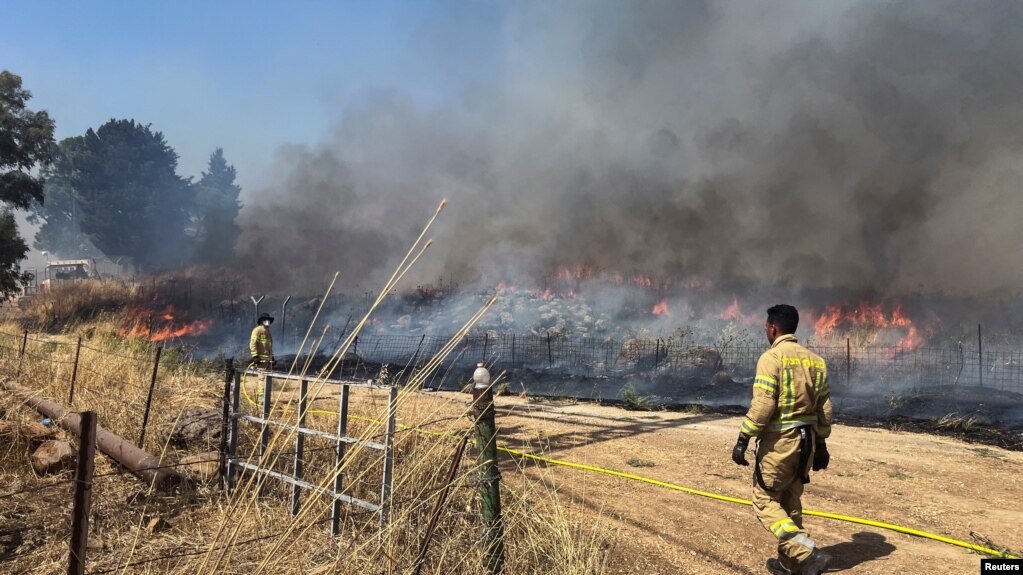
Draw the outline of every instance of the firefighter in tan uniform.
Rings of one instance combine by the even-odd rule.
[[[272,316],[264,313],[259,318],[256,327],[252,330],[250,338],[250,349],[252,357],[252,363],[254,368],[268,370],[272,369],[274,362],[272,336],[269,327],[274,320]]]
[[[778,538],[778,558],[767,560],[768,571],[779,574],[817,575],[825,570],[830,557],[819,550],[803,527],[801,498],[804,484],[809,482],[809,471],[827,469],[829,459],[825,440],[831,433],[832,411],[825,363],[822,358],[800,345],[794,336],[798,323],[798,311],[790,305],[776,305],[767,310],[766,334],[771,346],[758,360],[751,405],[742,423],[738,439],[732,453],[732,460],[739,465],[749,465],[744,455],[750,438],[757,437],[754,471],[753,504],[758,520]]]

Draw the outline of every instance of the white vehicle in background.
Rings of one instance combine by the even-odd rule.
[[[86,279],[99,279],[95,259],[89,258],[88,259],[58,260],[50,261],[44,269],[43,277],[39,283],[39,290],[44,292],[64,282]]]

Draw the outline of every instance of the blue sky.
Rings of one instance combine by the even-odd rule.
[[[492,3],[382,2],[62,2],[0,2],[4,32],[0,37],[0,67],[23,76],[24,84],[33,94],[32,109],[46,109],[56,121],[58,138],[77,135],[112,118],[133,118],[162,131],[181,157],[179,173],[198,177],[211,150],[220,145],[237,169],[243,187],[257,185],[280,144],[316,142],[356,99],[375,89],[397,90],[426,106],[453,106],[464,90],[498,72],[499,11]]]

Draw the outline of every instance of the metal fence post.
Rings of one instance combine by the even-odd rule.
[[[262,300],[267,296],[263,295],[258,300],[253,296],[249,296],[254,305],[255,311],[255,323],[258,324],[259,312],[259,305]]]
[[[308,381],[303,378],[300,382],[300,387],[298,407],[298,421],[297,425],[300,429],[296,430],[294,466],[294,477],[298,480],[302,479],[304,471],[304,434],[302,431],[305,425],[308,387]],[[300,505],[300,497],[301,489],[298,484],[292,485],[291,510],[293,516],[298,514]]]
[[[153,395],[158,373],[158,367],[163,347],[159,346],[156,350],[149,388],[142,423],[140,435],[137,446],[142,449],[145,437],[150,414]]]
[[[983,387],[983,360],[982,341],[982,337],[981,324],[978,324],[978,369],[979,387]]]
[[[282,306],[281,329],[281,338],[282,344],[285,340],[286,336],[286,320],[287,306],[293,296],[289,295],[283,300]]]
[[[388,415],[386,423],[383,476],[381,491],[380,524],[382,528],[387,525],[389,518],[389,508],[392,489],[394,457],[393,448],[393,442],[396,425],[396,418],[398,387],[392,385],[389,390],[388,407]]]
[[[549,368],[552,368],[552,358],[551,339],[549,329],[546,333],[547,340],[548,354],[549,364]]]
[[[263,380],[262,417],[264,420],[262,426],[260,442],[260,449],[259,453],[261,457],[265,455],[269,445],[270,435],[269,423],[268,423],[271,412],[272,402],[271,404],[272,388],[272,378],[269,374],[265,374]]]
[[[95,412],[88,411],[81,413],[78,458],[76,466],[74,499],[71,536],[69,542],[70,551],[67,575],[83,575],[85,570],[89,520],[93,479],[97,420]]]
[[[27,347],[27,343],[29,331],[26,329],[24,332],[23,339],[21,347],[19,354],[19,362],[17,372],[17,376],[20,377],[22,370],[24,355],[25,357]]]
[[[485,559],[487,569],[493,574],[500,574],[503,570],[505,557],[503,535],[503,523],[501,514],[500,479],[497,457],[496,430],[496,416],[493,399],[493,389],[490,383],[490,375],[483,364],[479,364],[473,376],[475,384],[472,391],[478,455],[478,467],[480,471],[479,486],[481,502],[481,512],[484,529]]]
[[[409,364],[414,372],[418,367],[418,358],[426,336],[427,335],[423,334],[409,363]]]
[[[335,451],[335,460],[333,490],[335,495],[342,493],[344,474],[342,470],[345,454],[346,445],[345,441],[347,429],[349,392],[350,388],[348,384],[342,384],[339,400],[339,416],[336,434],[338,438]],[[341,501],[335,497],[332,504],[331,525],[331,534],[337,536],[340,532]]]
[[[77,339],[75,354],[73,364],[73,369],[70,384],[69,397],[68,401],[69,405],[73,403],[75,389],[79,364],[82,341],[81,335]]]

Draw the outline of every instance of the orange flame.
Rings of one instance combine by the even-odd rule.
[[[918,327],[904,313],[900,304],[894,305],[890,314],[885,313],[882,304],[871,304],[863,302],[853,308],[839,305],[827,306],[824,311],[814,322],[815,337],[821,338],[831,335],[840,325],[847,328],[882,329],[906,329],[905,335],[898,340],[896,345],[910,349],[915,349],[925,344],[927,339]]]
[[[747,315],[742,312],[737,298],[733,297],[732,303],[722,312],[713,316],[714,319],[729,321],[734,321],[746,323],[755,323],[759,317],[755,315]]]
[[[173,305],[168,305],[161,311],[156,312],[142,307],[133,307],[125,312],[126,319],[124,324],[119,330],[119,334],[125,337],[142,337],[154,342],[164,341],[175,338],[199,336],[206,333],[212,325],[212,320],[204,319],[188,321],[175,325],[176,317]],[[162,321],[163,325],[159,325]]]
[[[121,335],[129,337],[145,337],[153,342],[158,342],[170,339],[190,336],[192,337],[201,335],[207,332],[212,325],[212,320],[199,319],[180,326],[167,325],[160,327],[154,326],[152,334],[149,334],[148,325],[143,323],[134,323],[129,329],[121,329]]]
[[[652,310],[653,315],[658,316],[664,315],[668,317],[672,315],[669,308],[667,298],[665,298],[659,303],[654,306]]]

